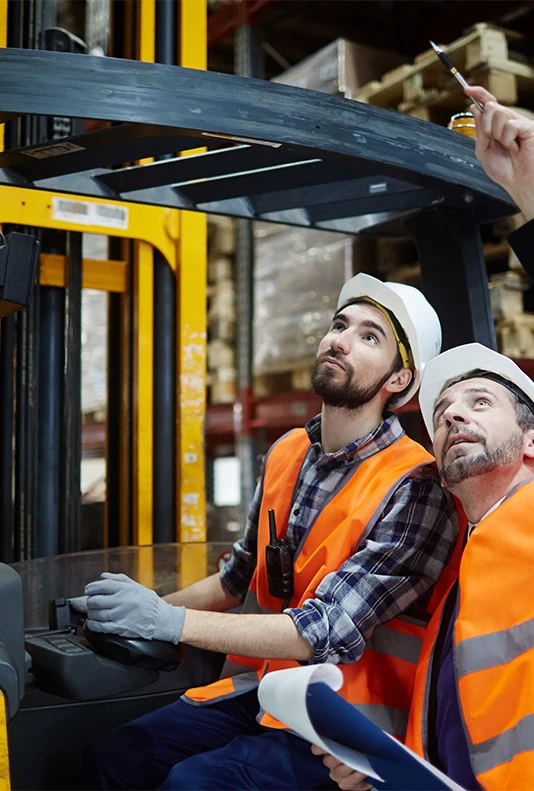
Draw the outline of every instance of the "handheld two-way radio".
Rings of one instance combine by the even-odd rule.
[[[268,581],[269,595],[289,601],[293,594],[293,564],[290,549],[285,539],[278,539],[276,533],[275,513],[273,509],[269,509],[268,513],[269,521],[270,542],[266,547],[266,565]]]

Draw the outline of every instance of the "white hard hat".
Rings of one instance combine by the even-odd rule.
[[[448,382],[471,372],[478,370],[496,374],[510,382],[526,395],[528,399],[534,402],[534,382],[509,358],[478,343],[472,343],[459,346],[444,352],[435,358],[426,366],[422,378],[419,400],[422,415],[429,435],[433,440],[433,414],[435,405],[443,389]]]
[[[439,354],[442,339],[440,322],[436,312],[419,289],[405,284],[390,282],[383,282],[367,274],[361,273],[345,283],[341,290],[338,300],[337,311],[351,300],[367,297],[389,311],[396,319],[402,328],[408,341],[413,361],[413,378],[408,388],[393,402],[393,406],[400,406],[407,402],[418,389],[422,370],[429,360]]]

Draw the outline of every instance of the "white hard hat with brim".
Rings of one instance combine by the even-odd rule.
[[[365,273],[359,273],[344,284],[339,295],[337,311],[352,300],[370,298],[390,312],[399,323],[406,336],[413,359],[413,378],[410,384],[394,401],[393,405],[397,407],[407,402],[419,387],[421,372],[430,359],[439,353],[441,346],[441,326],[436,312],[419,289],[406,284],[391,282],[383,282],[372,276]]]
[[[534,382],[509,358],[478,343],[469,343],[443,352],[428,363],[423,372],[419,396],[419,402],[424,422],[431,439],[434,435],[433,424],[433,416],[435,405],[447,383],[455,380],[473,371],[484,371],[495,374],[513,383],[530,401],[534,402]]]

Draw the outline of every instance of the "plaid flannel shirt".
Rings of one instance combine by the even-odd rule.
[[[388,500],[379,519],[355,553],[335,572],[327,574],[315,591],[315,597],[304,602],[301,607],[284,609],[293,620],[299,632],[314,648],[310,663],[350,663],[359,659],[374,628],[406,610],[429,590],[438,579],[452,552],[458,533],[458,519],[452,498],[441,486],[435,465],[426,465],[403,481]],[[329,496],[363,461],[396,441],[404,432],[396,416],[390,413],[381,425],[368,435],[331,454],[324,454],[321,442],[321,416],[316,416],[305,426],[311,444],[302,465],[285,538],[293,554]],[[244,600],[256,565],[258,523],[263,486],[260,480],[250,509],[244,536],[234,544],[232,556],[221,572],[221,581],[229,593]]]

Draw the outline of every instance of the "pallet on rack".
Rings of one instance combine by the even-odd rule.
[[[293,391],[311,391],[311,380],[313,368],[313,361],[308,361],[303,363],[297,363],[292,367],[255,374],[253,378],[253,392],[255,397],[265,397]]]
[[[516,104],[519,95],[531,95],[534,91],[534,68],[514,53],[508,44],[519,35],[490,26],[486,23],[479,23],[467,34],[448,45],[440,45],[451,58],[456,66],[471,82],[482,85],[492,91],[500,102],[507,104]],[[417,56],[412,65],[404,65],[385,74],[380,81],[367,84],[355,96],[356,100],[406,112],[422,104],[428,104],[437,100],[457,105],[456,96],[462,97],[462,90],[444,68],[433,50],[429,49]]]
[[[505,355],[516,359],[529,358],[534,358],[534,314],[528,313],[523,313],[499,322],[496,326],[496,330],[499,350]]]

